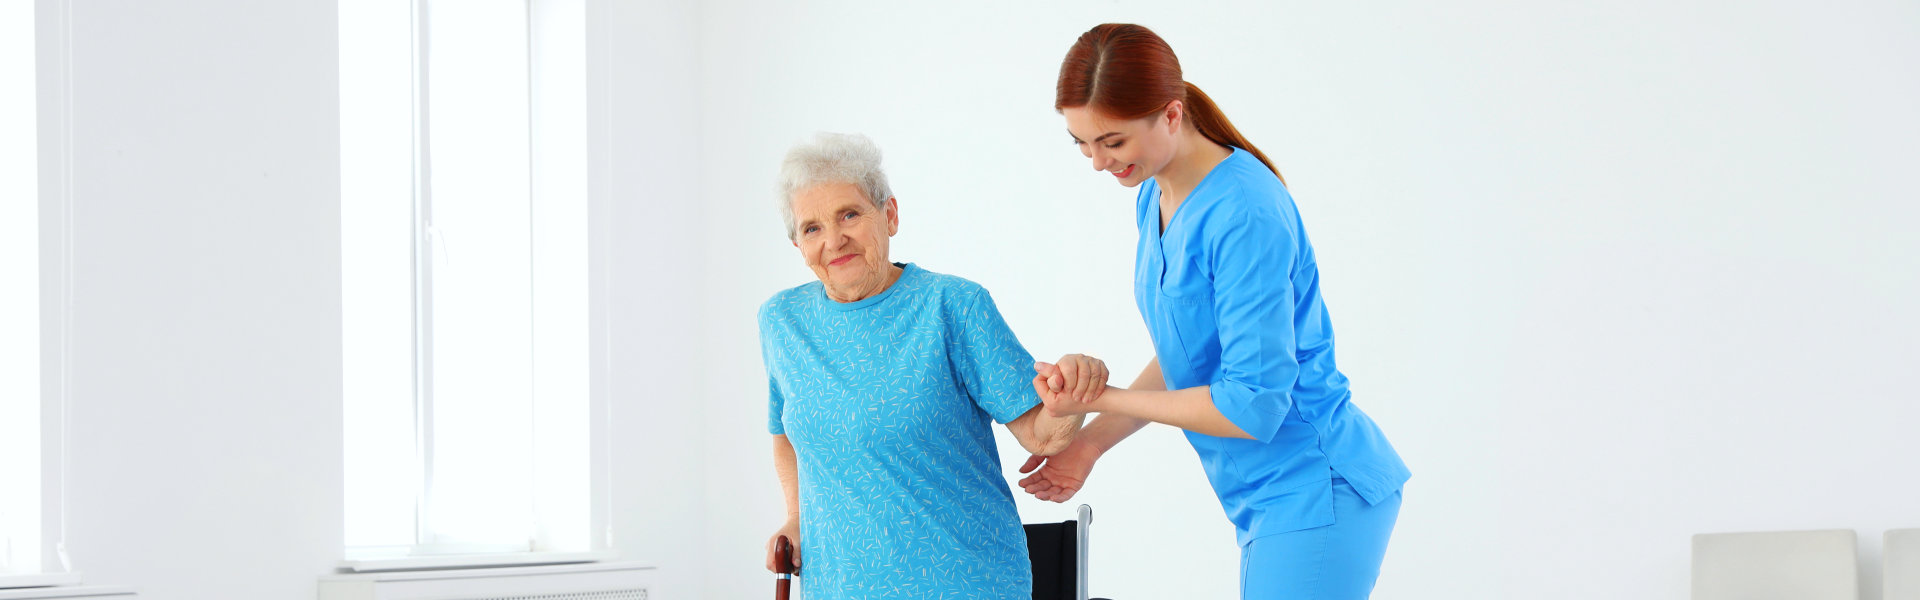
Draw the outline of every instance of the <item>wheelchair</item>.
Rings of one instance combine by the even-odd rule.
[[[1084,503],[1078,507],[1076,518],[1056,523],[1023,524],[1032,568],[1033,600],[1107,600],[1088,597],[1087,584],[1089,528],[1092,522],[1092,508]],[[781,538],[776,549],[776,561],[783,569],[776,576],[775,600],[788,600],[792,581],[790,561],[791,550],[786,540]]]
[[[1078,506],[1076,519],[1056,523],[1024,524],[1033,578],[1033,600],[1107,600],[1098,598],[1088,599],[1087,583],[1090,526],[1092,522],[1092,508],[1085,503]]]

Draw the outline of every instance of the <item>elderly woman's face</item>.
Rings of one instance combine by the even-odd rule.
[[[897,205],[891,198],[884,203],[885,209],[877,209],[858,186],[848,183],[831,183],[811,187],[795,195],[791,201],[796,224],[794,244],[802,253],[805,261],[823,283],[829,296],[838,301],[849,302],[865,298],[881,291],[892,281],[895,269],[889,261],[889,239],[898,229]]]

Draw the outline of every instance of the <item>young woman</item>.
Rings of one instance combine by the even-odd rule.
[[[1242,598],[1335,599],[1366,598],[1374,586],[1410,473],[1376,424],[1349,400],[1348,381],[1336,368],[1331,324],[1320,294],[1315,256],[1289,192],[1270,160],[1244,138],[1201,90],[1185,80],[1173,51],[1159,36],[1139,25],[1105,24],[1084,33],[1067,53],[1059,74],[1056,104],[1078,149],[1122,186],[1139,188],[1135,206],[1139,231],[1134,298],[1151,334],[1156,357],[1128,389],[1041,391],[1048,410],[1061,414],[1100,413],[1061,454],[1031,458],[1021,472],[1035,471],[1020,484],[1042,500],[1065,501],[1081,487],[1099,456],[1151,421],[1181,427],[1197,452],[1242,547]],[[1040,363],[1038,380],[1075,381],[1085,377]]]

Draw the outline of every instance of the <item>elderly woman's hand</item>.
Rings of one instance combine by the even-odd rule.
[[[793,572],[797,573],[801,565],[800,540],[800,530],[798,516],[790,518],[767,542],[766,568],[771,572],[778,573],[782,571],[777,563],[777,554],[776,550],[778,542],[783,537],[787,539],[790,545],[790,561]]]
[[[1035,362],[1036,371],[1046,379],[1048,389],[1055,394],[1079,403],[1086,404],[1095,401],[1107,387],[1109,373],[1104,361],[1082,354],[1069,354],[1061,357],[1056,363]]]

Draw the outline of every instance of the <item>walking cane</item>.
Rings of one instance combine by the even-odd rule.
[[[793,568],[791,559],[792,549],[787,538],[783,536],[778,539],[775,554],[775,559],[779,570],[776,577],[775,600],[788,600],[792,581]]]

